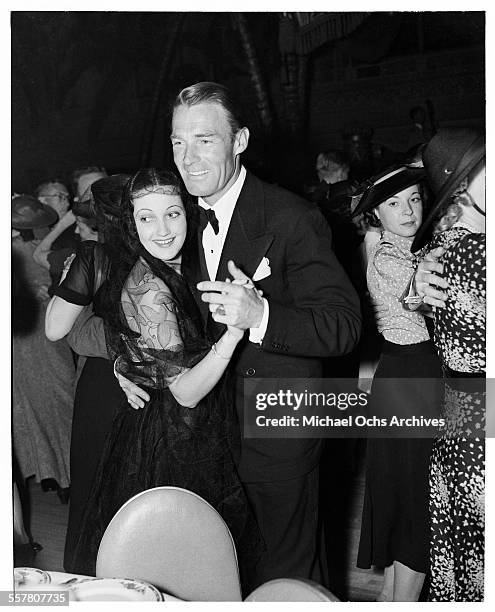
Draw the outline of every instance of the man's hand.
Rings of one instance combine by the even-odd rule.
[[[117,372],[114,364],[114,373],[118,381],[120,386],[127,398],[128,403],[135,409],[143,408],[146,402],[150,401],[150,396],[138,386]]]
[[[228,261],[228,268],[229,272],[233,278],[233,282],[211,281],[205,281],[198,283],[197,288],[201,291],[206,291],[202,295],[202,300],[209,303],[209,307],[213,319],[217,322],[240,329],[256,328],[261,324],[264,308],[263,301],[260,293],[255,289],[251,280],[232,261]]]
[[[377,300],[371,300],[371,304],[374,314],[378,330],[384,323],[389,314],[390,309],[388,305],[384,303]]]
[[[443,272],[443,265],[437,261],[445,252],[445,248],[439,247],[430,252],[420,263],[415,274],[414,282],[416,293],[422,297],[424,302],[432,306],[445,308],[447,296],[445,291],[448,287],[448,282],[440,276]]]

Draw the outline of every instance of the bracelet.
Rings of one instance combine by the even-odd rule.
[[[225,356],[220,353],[217,349],[216,343],[214,343],[211,347],[211,349],[214,354],[214,355],[226,360],[230,360],[231,356]]]

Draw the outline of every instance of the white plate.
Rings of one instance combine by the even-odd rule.
[[[144,581],[132,579],[106,578],[95,578],[91,579],[84,579],[73,586],[69,588],[69,599],[73,601],[163,601],[161,593],[152,585]]]
[[[49,584],[51,580],[50,575],[46,572],[36,568],[22,567],[14,568],[14,580],[16,587],[25,588],[45,584]]]

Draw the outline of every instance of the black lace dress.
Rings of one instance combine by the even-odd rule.
[[[114,420],[82,524],[81,535],[76,550],[75,572],[89,575],[94,574],[97,550],[105,529],[119,508],[128,500],[141,491],[158,486],[169,485],[191,490],[207,500],[224,518],[234,538],[244,587],[249,586],[249,576],[263,547],[260,533],[238,477],[234,462],[239,446],[239,430],[226,376],[194,409],[179,405],[168,386],[201,359],[210,348],[202,336],[200,320],[193,299],[180,275],[169,268],[167,283],[150,269],[150,265],[142,256],[134,266],[122,290],[120,312],[124,324],[120,333],[109,325],[107,337],[110,352],[117,358],[116,367],[118,371],[147,390],[152,397],[143,409],[135,410],[126,402],[122,403]],[[169,288],[173,280],[174,289]]]

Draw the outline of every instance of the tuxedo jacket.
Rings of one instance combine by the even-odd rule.
[[[224,281],[229,275],[226,263],[231,259],[251,278],[264,258],[268,259],[270,274],[255,283],[269,303],[268,327],[261,345],[248,342],[248,333],[236,350],[232,363],[236,376],[236,406],[241,428],[243,424],[244,382],[245,378],[293,378],[320,377],[322,357],[342,355],[352,350],[359,339],[361,322],[358,296],[332,250],[332,238],[329,226],[316,206],[283,189],[263,182],[248,172],[233,213],[219,263],[216,279]],[[319,460],[320,441],[311,439],[243,439],[239,469],[241,478],[248,482],[281,480],[300,476],[310,471]],[[204,325],[217,340],[225,330],[225,326],[212,320],[207,303],[201,301],[200,292],[196,291],[196,298],[202,312]],[[196,282],[209,279],[202,246],[202,236],[198,235],[199,260],[188,273],[195,287]]]

